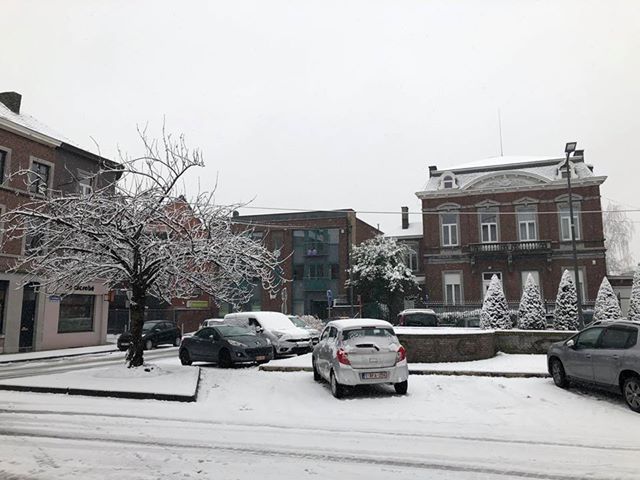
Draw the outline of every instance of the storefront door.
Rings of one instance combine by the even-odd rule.
[[[25,286],[23,290],[23,297],[21,319],[19,343],[19,351],[21,352],[32,351],[35,327],[35,321],[37,305],[37,299],[38,295],[36,289],[39,285],[30,283]]]

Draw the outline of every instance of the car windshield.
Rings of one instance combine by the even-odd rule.
[[[149,331],[153,329],[153,328],[157,326],[162,322],[145,322],[142,328],[143,332]]]
[[[305,322],[301,319],[299,317],[293,316],[289,316],[289,318],[295,326],[303,328],[306,328],[307,326]]]
[[[345,341],[358,338],[367,337],[375,337],[394,338],[396,333],[390,328],[366,327],[362,327],[360,328],[351,329],[343,331],[342,335],[342,339]]]
[[[241,336],[256,335],[252,331],[247,328],[239,326],[227,325],[223,326],[217,326],[216,329],[223,337],[234,337]]]

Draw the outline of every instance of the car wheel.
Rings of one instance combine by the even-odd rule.
[[[331,373],[330,379],[331,391],[334,397],[338,399],[343,398],[345,394],[345,387],[339,383],[338,382],[335,375],[333,371]]]
[[[153,349],[153,344],[152,340],[146,340],[144,344],[144,348],[145,350],[149,350]]]
[[[556,386],[563,388],[568,388],[569,382],[567,379],[565,371],[561,361],[557,358],[553,358],[550,364],[550,368],[553,380]]]
[[[636,376],[631,376],[626,378],[623,384],[623,392],[624,398],[628,406],[634,411],[640,413],[640,377]]]
[[[181,362],[182,365],[186,365],[187,366],[192,364],[192,360],[189,353],[187,349],[185,348],[186,349],[181,349],[179,353],[179,358]]]
[[[313,375],[313,377],[314,381],[319,382],[323,379],[322,378],[316,367],[316,365],[314,361],[312,361]]]
[[[224,349],[219,352],[218,357],[218,365],[222,368],[230,368],[232,365],[232,361],[231,356],[228,350]]]
[[[180,346],[181,342],[181,338],[180,336],[176,336],[173,343],[173,346],[177,347]]]
[[[408,389],[408,380],[405,380],[405,381],[397,383],[394,384],[394,388],[397,394],[404,395],[407,393]]]

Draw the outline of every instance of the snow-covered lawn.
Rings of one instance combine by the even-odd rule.
[[[409,367],[410,371],[422,370],[435,371],[470,372],[483,372],[504,373],[543,374],[547,373],[546,355],[505,354],[499,352],[495,357],[476,361],[444,363],[409,363]],[[265,366],[279,366],[307,368],[311,368],[311,353],[304,355],[284,358],[271,361]]]
[[[224,370],[204,364],[198,402],[189,404],[170,402],[95,398],[0,391],[0,476],[21,479],[80,478],[87,479],[226,478],[278,480],[285,478],[449,479],[548,478],[558,479],[640,479],[640,416],[627,409],[621,398],[577,389],[561,390],[549,379],[515,379],[443,376],[411,376],[408,396],[395,395],[390,387],[359,389],[340,402],[332,397],[327,385],[314,382],[310,372],[284,373],[259,372],[255,367]],[[174,358],[156,362],[163,368],[179,365]]]
[[[9,385],[27,387],[81,390],[94,390],[100,392],[124,392],[138,394],[151,394],[181,396],[192,396],[196,393],[199,369],[195,367],[186,367],[175,365],[166,365],[150,364],[140,368],[130,369],[123,363],[104,368],[84,369],[64,373],[22,377],[9,379],[1,380],[0,385]]]

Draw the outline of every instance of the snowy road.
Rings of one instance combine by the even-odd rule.
[[[332,398],[326,385],[316,384],[308,373],[265,373],[252,368],[226,370],[205,366],[198,404],[89,398],[0,391],[0,478],[31,479],[68,478],[104,479],[209,478],[273,479],[294,478],[355,478],[502,479],[506,478],[597,479],[636,479],[640,477],[640,415],[634,414],[616,397],[577,390],[562,391],[545,379],[506,379],[459,377],[411,377],[409,396],[396,396],[387,387],[358,391],[342,402]],[[161,362],[175,365],[174,358]]]

